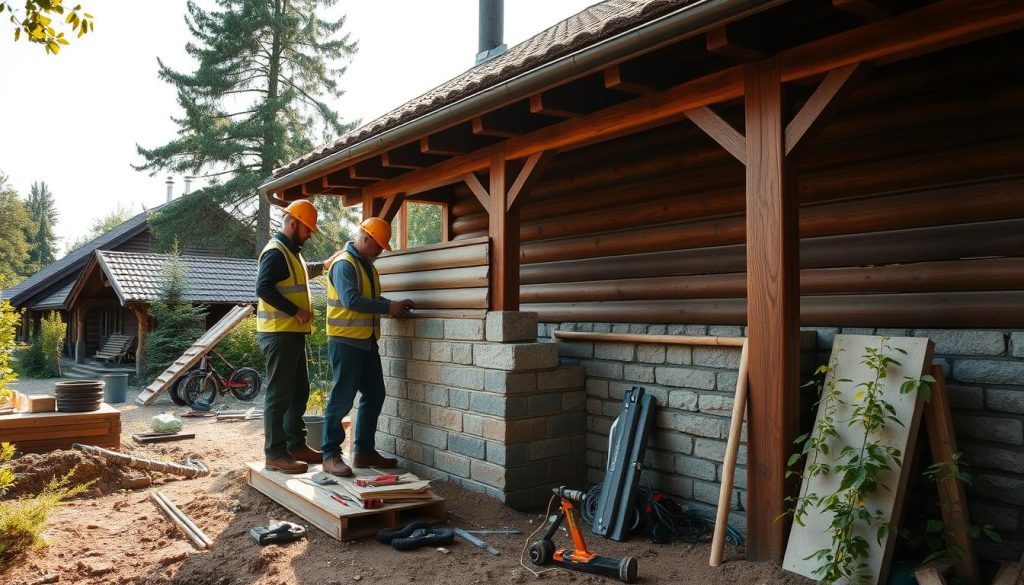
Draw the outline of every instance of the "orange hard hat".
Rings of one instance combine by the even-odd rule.
[[[360,226],[362,230],[372,237],[384,250],[391,251],[390,241],[392,232],[391,225],[386,221],[378,217],[369,217],[361,222]]]
[[[304,199],[293,201],[282,211],[286,214],[294,218],[307,227],[314,233],[321,233],[317,226],[317,220],[318,212],[312,203]]]

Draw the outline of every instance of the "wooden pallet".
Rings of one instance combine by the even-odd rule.
[[[304,481],[320,470],[320,466],[312,466],[306,474],[290,475],[266,470],[262,463],[249,463],[248,468],[248,484],[336,539],[343,540],[375,535],[381,529],[397,527],[414,520],[425,519],[442,522],[446,517],[443,498],[435,495],[429,500],[398,503],[387,503],[381,508],[369,510],[342,505],[331,499],[328,491]],[[360,470],[356,475],[372,475],[373,470]]]
[[[80,443],[116,449],[120,447],[121,419],[121,412],[105,403],[97,411],[81,413],[48,412],[44,413],[17,413],[0,416],[0,437],[4,441],[14,443],[18,451],[27,453],[31,452],[38,453],[70,448],[73,443]]]
[[[176,379],[194,366],[243,319],[254,311],[254,307],[250,305],[238,305],[233,308],[221,319],[208,330],[173,363],[162,373],[136,398],[136,402],[147,405],[152,404],[160,394],[167,390]]]

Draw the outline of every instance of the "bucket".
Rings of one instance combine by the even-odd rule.
[[[311,449],[320,450],[323,432],[324,417],[321,415],[303,415],[303,421],[305,422],[306,434],[306,443]]]
[[[128,382],[128,373],[119,373],[117,374],[106,374],[101,377],[105,383],[104,394],[104,401],[111,404],[126,402],[127,398]]]

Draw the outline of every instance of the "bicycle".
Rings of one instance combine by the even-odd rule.
[[[179,388],[178,393],[190,406],[194,406],[196,401],[201,398],[212,405],[218,395],[225,395],[230,391],[238,400],[251,401],[258,395],[262,383],[259,374],[255,369],[248,367],[237,368],[216,351],[210,351],[231,369],[226,378],[215,368],[207,356],[203,358],[198,369],[188,374],[183,380]]]

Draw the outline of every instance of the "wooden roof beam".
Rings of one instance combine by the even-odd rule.
[[[408,171],[404,169],[384,168],[379,157],[375,157],[357,163],[349,167],[349,178],[357,180],[368,180],[375,181],[393,178]]]
[[[801,109],[785,128],[785,156],[794,156],[812,142],[817,135],[832,119],[842,103],[856,85],[866,74],[868,67],[862,63],[855,63],[832,71],[828,74]]]
[[[741,40],[735,31],[727,25],[710,30],[706,34],[706,46],[708,52],[714,54],[728,58],[736,62],[742,63],[759,60],[765,58],[765,53],[761,50],[754,48],[749,40]]]
[[[886,19],[892,16],[891,11],[878,2],[871,0],[832,0],[833,7],[837,9],[857,17],[865,21],[873,21]]]
[[[430,166],[442,161],[447,157],[426,154],[422,152],[418,141],[391,149],[381,155],[381,165],[386,168],[393,168],[413,170]]]
[[[359,188],[364,187],[373,183],[373,181],[352,178],[348,169],[341,169],[341,170],[329,173],[321,178],[322,182],[322,187],[326,189],[335,188]]]
[[[624,70],[626,66],[623,64],[617,64],[607,68],[603,72],[604,85],[608,89],[615,90],[636,95],[648,95],[654,93],[660,89],[656,86],[636,79],[631,79]]]
[[[560,118],[573,118],[578,117],[582,114],[577,107],[567,101],[551,93],[538,93],[530,97],[530,109],[531,113],[545,115]]]
[[[521,100],[500,109],[482,114],[471,121],[472,131],[475,135],[499,138],[508,138],[528,133],[556,122],[561,119],[542,115],[531,112],[529,100]]]

